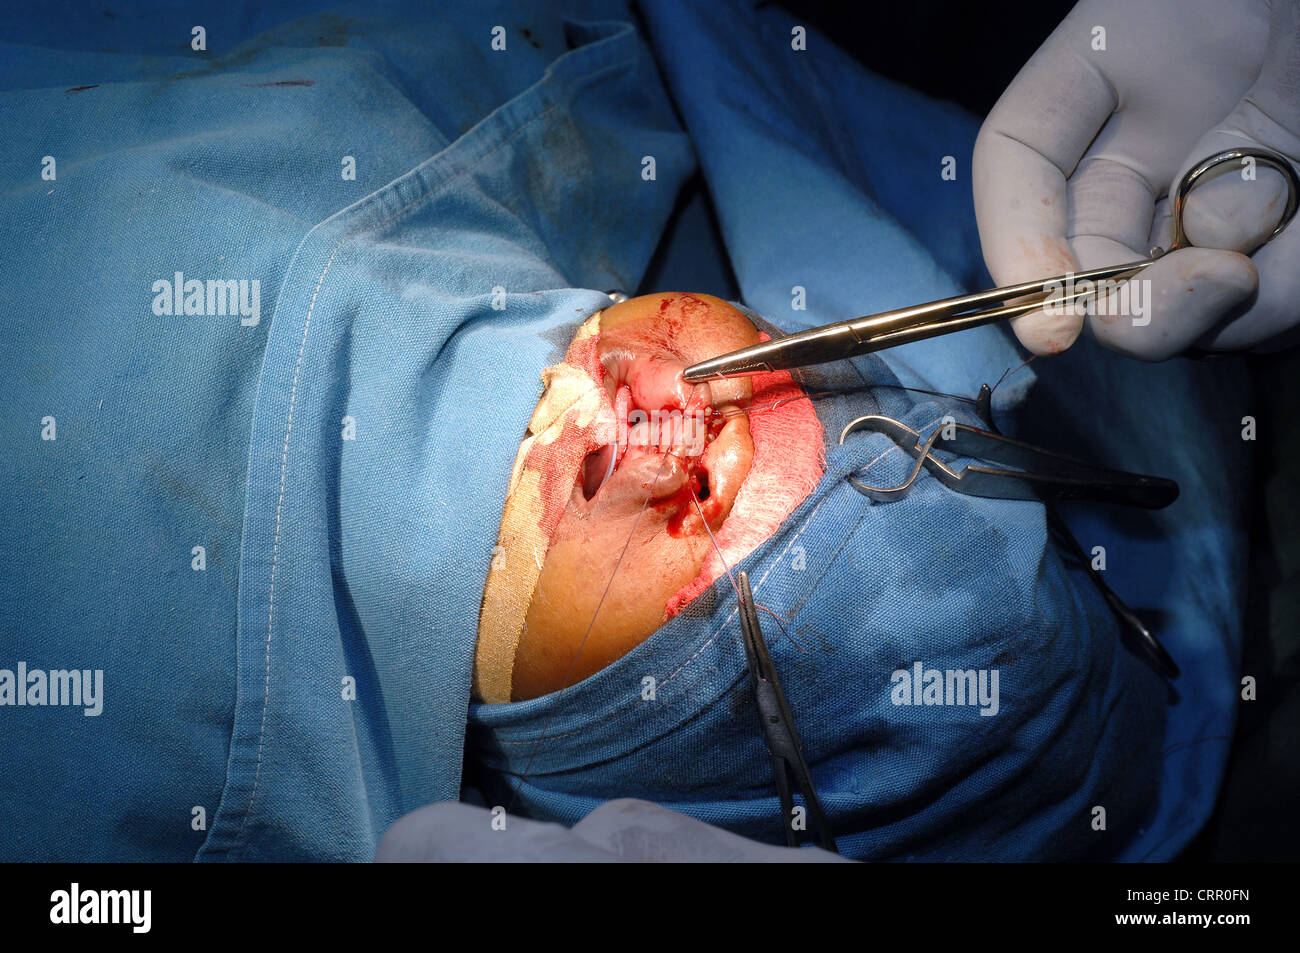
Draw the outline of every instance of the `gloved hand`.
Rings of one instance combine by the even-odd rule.
[[[1228,147],[1261,146],[1300,160],[1300,0],[1082,0],[1035,53],[991,111],[978,136],[972,171],[976,213],[986,264],[998,284],[1017,283],[1145,258],[1154,244],[1168,249],[1173,236],[1166,193],[1191,165]],[[1276,171],[1257,164],[1254,181],[1244,180],[1240,169],[1227,164],[1225,174],[1202,180],[1185,206],[1185,229],[1197,247],[1172,252],[1140,273],[1150,294],[1148,315],[1116,315],[1115,297],[1088,320],[1092,334],[1109,347],[1146,360],[1161,360],[1194,345],[1219,350],[1286,346],[1300,335],[1300,224],[1293,225],[1250,258],[1226,248],[1251,249],[1275,229],[1286,197],[1286,183]],[[1074,343],[1085,318],[1068,309],[1063,316],[1036,311],[1013,322],[1020,342],[1037,354],[1058,353]],[[1095,48],[1103,28],[1105,50]]]
[[[619,862],[838,862],[844,858],[817,847],[793,849],[753,841],[657,805],[636,799],[619,799],[603,803],[572,828],[507,815],[504,829],[494,829],[489,810],[464,803],[450,802],[427,805],[397,820],[380,841],[375,858],[378,862]]]

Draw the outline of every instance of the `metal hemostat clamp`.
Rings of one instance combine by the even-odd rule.
[[[1180,668],[1139,616],[1114,592],[1095,569],[1060,513],[1049,502],[1054,499],[1089,499],[1156,509],[1175,501],[1180,491],[1175,481],[1100,468],[998,434],[991,413],[991,388],[982,386],[976,408],[989,431],[953,422],[940,425],[922,444],[918,433],[895,419],[872,414],[852,421],[841,433],[840,444],[853,430],[866,429],[884,433],[915,457],[915,465],[903,483],[893,487],[872,487],[853,477],[848,477],[855,487],[876,501],[894,500],[906,493],[925,466],[946,486],[956,491],[986,497],[1044,501],[1050,534],[1084,568],[1121,625],[1121,636],[1165,678],[1179,678]],[[965,456],[995,460],[1025,467],[1015,471],[972,463],[958,472],[931,454],[944,429],[953,431],[942,447]]]
[[[1014,439],[954,421],[941,424],[927,439],[898,420],[880,415],[867,415],[850,422],[839,435],[841,446],[852,431],[867,430],[885,434],[917,461],[905,481],[890,487],[871,486],[851,475],[848,480],[858,489],[876,502],[888,502],[906,495],[923,468],[949,489],[979,497],[1036,501],[1069,499],[1090,500],[1157,509],[1170,505],[1179,495],[1179,487],[1173,480],[1103,468]],[[958,470],[936,457],[935,450],[999,464],[971,463]]]
[[[791,784],[792,776],[804,801],[805,811],[817,829],[818,842],[823,849],[839,853],[828,820],[815,789],[788,701],[782,688],[764,638],[747,574],[742,570],[735,573],[739,602],[738,608],[746,658],[753,692],[781,806],[783,826],[788,847],[798,847],[799,841],[792,825],[795,806]]]

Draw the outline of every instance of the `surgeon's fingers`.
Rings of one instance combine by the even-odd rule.
[[[1261,348],[1265,350],[1285,345],[1289,333],[1300,327],[1300,224],[1293,225],[1251,257],[1260,276],[1258,293],[1248,309],[1213,329],[1198,342],[1199,346],[1211,350],[1230,351]]]
[[[621,858],[588,842],[561,825],[534,821],[458,802],[444,802],[424,806],[402,817],[391,826],[378,845],[375,857],[376,862],[615,862]]]
[[[974,152],[972,172],[976,215],[985,261],[993,277],[1000,285],[1023,282],[1078,270],[1067,238],[1069,231],[1067,181],[1088,146],[1117,105],[1114,91],[1092,62],[1077,49],[1077,29],[1067,18],[1029,61],[996,104],[981,129]],[[1071,345],[1082,325],[1082,317],[1034,313],[1012,323],[1023,344],[1036,353],[1055,353]]]
[[[1131,281],[1120,283],[1089,306],[1089,328],[1093,335],[1107,347],[1142,360],[1160,361],[1185,351],[1222,320],[1224,315],[1248,302],[1257,289],[1257,271],[1249,258],[1236,252],[1188,247],[1160,258]]]
[[[1268,51],[1258,79],[1228,116],[1194,145],[1178,175],[1206,156],[1232,148],[1262,146],[1283,156],[1300,172],[1300,1],[1281,0],[1271,5]],[[1193,243],[1235,248],[1252,247],[1269,236],[1280,220],[1288,192],[1283,175],[1256,160],[1245,159],[1195,190],[1187,206],[1186,230]],[[1201,344],[1212,349],[1231,350],[1266,346],[1300,324],[1300,225],[1293,223],[1252,256],[1259,274],[1259,292],[1248,308],[1208,334]]]
[[[528,862],[839,862],[845,859],[819,848],[790,849],[757,842],[643,800],[619,799],[602,804],[571,829],[556,824],[533,821],[458,802],[430,804],[398,819],[383,837],[376,852],[376,862],[480,862],[503,861]]]
[[[1280,220],[1288,190],[1282,174],[1260,163],[1223,166],[1222,173],[1194,188],[1186,204],[1184,227],[1188,238],[1198,247],[1249,250],[1268,240]],[[1235,350],[1256,347],[1285,332],[1300,319],[1300,228],[1294,224],[1254,253],[1252,270],[1258,275],[1258,290],[1245,306],[1225,309],[1198,340],[1200,346],[1218,350]],[[1233,134],[1214,133],[1203,138],[1193,150],[1194,161],[1229,148],[1256,145]]]
[[[1070,214],[1069,233],[1072,248],[1081,269],[1088,270],[1146,258],[1152,244],[1150,238],[1158,194],[1146,177],[1125,163],[1102,157],[1089,157],[1084,159],[1070,181]]]
[[[603,803],[573,828],[573,833],[596,847],[625,859],[641,862],[805,862],[840,862],[845,858],[819,848],[788,848],[757,842],[655,804],[637,799],[619,799]]]
[[[1145,178],[1127,165],[1106,158],[1090,157],[1083,160],[1069,181],[1067,234],[1074,259],[1068,267],[1042,273],[1039,277],[1055,277],[1066,272],[1082,271],[1146,259],[1150,244],[1148,240],[1155,206],[1153,190]],[[1025,346],[1037,354],[1057,353],[1072,344],[1083,325],[1087,300],[1029,313],[1013,322],[1012,326]],[[1101,308],[1101,313],[1111,315],[1117,313]]]

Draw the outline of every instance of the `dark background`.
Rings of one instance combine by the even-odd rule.
[[[1249,359],[1256,387],[1258,432],[1248,601],[1242,672],[1257,677],[1258,700],[1242,703],[1226,780],[1213,818],[1182,858],[1191,861],[1254,860],[1294,860],[1300,857],[1300,798],[1300,748],[1296,727],[1300,720],[1300,499],[1300,440],[1295,422],[1300,412],[1300,351]],[[788,0],[779,4],[833,40],[870,69],[984,116],[1024,63],[1074,4],[1061,0],[1008,0],[995,4],[910,0],[904,3],[838,3],[827,0]]]

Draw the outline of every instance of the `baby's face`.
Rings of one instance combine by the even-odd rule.
[[[586,456],[548,550],[515,659],[513,683],[516,698],[529,698],[559,688],[579,647],[583,646],[571,682],[596,672],[636,646],[664,622],[666,603],[698,575],[711,546],[708,533],[720,531],[754,459],[747,412],[752,388],[747,378],[689,386],[680,375],[691,363],[758,342],[758,332],[742,313],[719,299],[704,295],[664,294],[631,299],[607,309],[601,317],[597,349],[604,374],[603,386],[624,438]]]
[[[535,436],[516,472],[511,496],[536,498],[531,522],[516,517],[523,508],[508,500],[501,538],[516,576],[536,575],[513,658],[510,698],[535,698],[593,674],[633,649],[734,563],[775,530],[814,484],[821,473],[821,429],[808,402],[786,374],[689,385],[680,373],[695,362],[760,342],[760,334],[742,312],[713,296],[676,293],[638,297],[610,307],[589,324],[577,336],[563,364],[547,371],[548,388],[531,425]],[[518,594],[497,595],[490,577],[484,615],[496,627],[520,615],[499,609]],[[485,629],[480,623],[480,656],[484,655]],[[518,551],[527,549],[540,573]],[[526,532],[510,534],[521,523]]]

